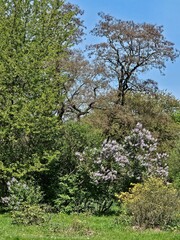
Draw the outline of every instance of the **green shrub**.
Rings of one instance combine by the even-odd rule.
[[[89,176],[89,182],[91,182],[91,188],[87,188],[93,200],[94,211],[97,214],[108,214],[114,202],[114,196],[117,191],[126,191],[128,188],[130,183],[142,182],[145,176],[158,176],[164,179],[168,178],[168,167],[164,162],[167,157],[167,153],[157,153],[157,141],[148,130],[144,129],[141,123],[138,123],[135,128],[131,131],[130,135],[125,138],[123,143],[119,143],[115,140],[107,139],[103,142],[99,148],[87,148],[82,152],[76,152],[77,160],[82,168],[88,170],[86,175]],[[84,173],[81,170],[81,175]]]
[[[86,182],[85,176],[87,172],[79,168],[79,162],[77,159],[76,152],[83,152],[87,147],[92,148],[97,147],[103,142],[103,137],[100,131],[91,127],[86,124],[84,124],[77,122],[66,122],[61,129],[59,139],[57,143],[59,151],[56,158],[50,163],[47,170],[38,174],[37,179],[45,194],[44,200],[53,205],[57,198],[59,202],[59,196],[63,194],[69,195],[68,191],[66,191],[65,187],[61,185],[67,184],[69,189],[79,187],[85,184],[80,184],[83,177]],[[75,181],[70,179],[75,177]],[[70,193],[70,197],[74,194]],[[77,201],[79,198],[79,192],[78,195]],[[81,174],[78,172],[81,171]],[[58,204],[59,206],[62,204]]]
[[[3,203],[7,210],[11,211],[12,220],[13,218],[13,223],[18,224],[22,224],[26,225],[33,224],[39,224],[43,223],[47,221],[47,217],[45,217],[46,208],[39,204],[42,200],[43,196],[42,191],[41,191],[39,186],[36,186],[31,182],[26,183],[26,182],[12,178],[11,181],[7,182],[8,191],[8,195],[5,197],[1,198],[2,203]]]
[[[180,123],[180,111],[176,110],[178,111],[175,111],[172,115],[172,117],[176,123]]]
[[[86,176],[84,181],[81,175],[76,172],[76,175],[75,173],[70,175],[65,175],[59,178],[59,187],[58,194],[54,202],[55,206],[55,207],[58,211],[67,213],[69,214],[73,212],[82,212],[87,211],[87,207],[88,195],[89,195],[88,191],[85,187],[85,181],[86,181],[88,176]]]
[[[16,211],[21,210],[21,209],[24,204],[25,203],[31,205],[40,203],[43,197],[42,191],[41,191],[39,186],[36,186],[31,182],[26,183],[25,181],[21,180],[18,181],[17,179],[13,178],[11,180],[7,182],[8,192],[6,197],[1,198],[2,204],[3,202],[7,209],[7,210],[14,211]]]
[[[21,209],[17,211],[13,211],[12,214],[13,223],[16,224],[30,225],[34,224],[38,225],[47,222],[48,218],[47,217],[47,213],[45,216],[45,210],[41,207],[43,206],[37,205],[30,205],[26,203],[25,203],[21,205]]]
[[[173,182],[174,186],[180,190],[180,138],[176,140],[176,143],[174,147],[170,153],[168,161],[169,168],[169,172],[170,178]]]
[[[133,219],[133,223],[138,226],[147,228],[150,227],[163,227],[172,224],[174,220],[178,221],[178,214],[180,210],[180,202],[178,198],[178,192],[171,184],[165,185],[162,179],[154,178],[150,178],[141,184],[139,183],[134,185],[130,192],[124,192],[117,196],[120,201],[122,201],[127,209],[129,215],[131,215]]]

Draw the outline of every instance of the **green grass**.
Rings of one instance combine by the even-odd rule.
[[[180,239],[180,236],[178,232],[173,232],[154,230],[145,230],[147,231],[133,230],[132,228],[123,226],[119,223],[117,223],[115,216],[101,217],[90,216],[82,215],[74,215],[70,216],[62,214],[52,215],[50,222],[41,226],[31,226],[13,225],[9,216],[7,215],[0,215],[0,240],[64,240],[83,240],[87,239],[98,240],[147,240],[176,240]]]

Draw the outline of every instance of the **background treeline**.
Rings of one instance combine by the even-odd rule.
[[[7,0],[0,2],[0,162],[0,195],[2,211],[12,211],[15,221],[33,221],[32,212],[41,217],[41,212],[45,208],[52,211],[77,212],[88,212],[102,214],[112,211],[115,203],[124,201],[129,213],[135,215],[133,205],[136,199],[130,200],[133,195],[139,194],[140,185],[145,183],[150,190],[147,194],[150,200],[152,190],[163,189],[153,196],[159,199],[167,192],[167,201],[160,202],[164,208],[161,217],[148,220],[147,216],[134,220],[138,225],[147,224],[154,226],[171,222],[179,206],[178,197],[178,192],[180,185],[179,137],[180,127],[180,105],[178,99],[166,92],[159,90],[157,82],[150,79],[143,80],[139,78],[140,73],[156,68],[163,72],[167,60],[174,61],[179,55],[179,51],[174,48],[174,44],[167,40],[163,34],[163,28],[155,25],[145,23],[141,24],[130,21],[119,20],[103,13],[99,14],[100,20],[91,33],[95,36],[103,38],[102,42],[88,46],[85,51],[79,50],[77,45],[82,41],[84,27],[81,19],[82,11],[76,6],[61,0]],[[115,195],[128,191],[132,183],[137,185],[132,195]],[[140,199],[144,195],[143,190]]]

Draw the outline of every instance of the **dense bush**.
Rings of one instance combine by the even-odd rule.
[[[22,205],[24,205],[24,203],[31,205],[40,203],[43,197],[43,195],[41,191],[39,186],[35,186],[34,184],[30,182],[26,183],[25,181],[21,180],[18,181],[17,179],[13,178],[11,180],[7,182],[7,186],[8,190],[7,192],[7,196],[1,198],[1,201],[8,210],[13,211],[17,211],[21,210]]]
[[[176,188],[180,189],[180,137],[176,142],[176,143],[169,156],[168,162],[169,168],[169,173],[171,181],[173,181],[173,182],[176,187]]]
[[[170,184],[165,184],[162,179],[156,178],[150,178],[143,183],[137,183],[131,188],[129,192],[124,192],[117,196],[119,200],[124,204],[127,209],[129,215],[132,216],[133,222],[137,226],[146,228],[151,227],[159,227],[166,226],[172,223],[178,216],[177,214],[180,210],[180,202],[178,196],[178,191]]]
[[[172,114],[172,118],[173,118],[175,122],[180,123],[180,111],[176,111]]]
[[[23,203],[18,211],[12,211],[12,219],[14,224],[32,225],[34,224],[38,225],[46,222],[49,220],[48,217],[47,212],[45,215],[45,210],[43,207],[43,206],[37,204],[32,205],[25,203]]]
[[[74,122],[65,124],[61,131],[59,142],[59,151],[54,159],[48,166],[47,170],[40,173],[34,176],[45,193],[45,198],[43,198],[43,203],[51,204],[55,210],[68,213],[77,212],[87,212],[103,214],[109,211],[115,200],[115,193],[127,190],[131,182],[135,183],[144,181],[144,179],[150,176],[157,176],[167,180],[168,174],[168,169],[165,163],[167,156],[166,154],[157,152],[157,141],[147,129],[143,128],[142,124],[138,123],[128,136],[120,143],[114,140],[108,139],[102,141],[103,137],[99,131],[84,124]],[[9,195],[1,199],[6,203],[9,210],[18,211],[25,211],[24,206],[35,206],[42,202],[42,194],[40,187],[17,180],[13,178],[8,184],[8,189]],[[29,207],[27,207],[25,212],[28,212]]]
[[[43,195],[41,189],[40,191],[40,187],[35,185],[31,182],[26,182],[22,180],[18,180],[14,178],[11,179],[11,180],[7,182],[7,196],[1,198],[1,201],[5,209],[10,211],[12,216],[13,222],[13,223],[18,224],[26,224],[24,225],[33,224],[39,224],[45,222],[46,218],[45,217],[45,208],[44,206],[40,204],[43,198]]]
[[[129,161],[129,176],[131,177],[131,181],[135,182],[142,181],[143,177],[152,176],[156,176],[164,178],[167,178],[168,176],[167,155],[168,156],[166,153],[162,153],[158,152],[158,142],[156,138],[154,138],[151,132],[143,127],[141,123],[137,123],[136,127],[132,130],[130,135],[126,137],[125,138],[123,146],[124,150],[124,153],[127,157]]]
[[[89,186],[87,172],[88,171],[87,166],[82,166],[77,158],[76,153],[79,152],[83,152],[86,148],[90,148],[99,147],[103,140],[102,132],[88,125],[77,122],[69,122],[64,124],[60,132],[60,137],[58,143],[59,152],[54,160],[49,164],[47,170],[42,172],[35,176],[42,188],[45,193],[45,201],[53,205],[56,201],[56,207],[64,211],[69,211],[67,206],[70,201],[72,205],[72,211],[82,207],[75,207],[73,204],[75,197],[77,204],[81,198],[85,201],[84,194],[80,197],[80,188],[84,193],[86,190],[88,196]],[[59,196],[63,196],[62,203]],[[75,189],[79,189],[76,191]],[[69,198],[69,200],[65,198]],[[62,204],[65,203],[65,205]]]
[[[67,213],[77,212],[76,213],[82,212],[89,211],[91,210],[91,199],[90,201],[91,193],[91,185],[89,177],[84,170],[84,172],[77,171],[76,173],[68,174],[63,176],[59,178],[59,187],[56,198],[54,201],[54,205],[56,210]]]
[[[145,177],[152,176],[158,176],[166,179],[168,175],[168,168],[163,162],[167,156],[165,153],[157,153],[157,141],[148,130],[144,129],[140,123],[138,123],[129,136],[125,137],[124,142],[121,144],[114,140],[105,140],[99,148],[87,148],[82,152],[78,152],[76,153],[78,165],[78,170],[81,169],[78,173],[81,175],[80,180],[84,173],[91,184],[84,186],[83,190],[87,189],[91,200],[95,203],[97,211],[100,213],[106,212],[112,206],[114,199],[114,195],[117,191],[129,188],[129,182],[142,182]],[[82,186],[81,183],[81,187],[77,185],[80,190]],[[85,181],[80,182],[84,184]]]

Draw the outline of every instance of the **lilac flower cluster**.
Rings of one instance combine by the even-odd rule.
[[[8,205],[9,201],[10,201],[10,197],[1,197],[1,201],[4,205]]]
[[[134,177],[137,179],[141,179],[144,174],[150,176],[155,175],[161,177],[167,178],[168,174],[168,169],[167,165],[163,166],[162,161],[167,158],[167,154],[163,153],[157,153],[157,139],[155,139],[149,131],[143,128],[142,124],[138,123],[129,136],[125,137],[124,142],[121,146],[116,140],[105,140],[99,150],[95,148],[81,153],[75,153],[80,162],[85,161],[90,157],[92,160],[91,172],[90,174],[93,181],[97,183],[104,182],[113,182],[119,178],[119,176],[125,176]]]
[[[17,179],[13,177],[10,181],[7,182],[7,187],[8,193],[7,191],[7,196],[3,197],[1,197],[1,202],[10,210],[19,210],[21,207],[23,203],[31,204],[35,204],[40,202],[42,198],[42,193],[39,186],[34,186],[33,183],[28,182],[28,184],[25,182],[21,180],[17,180]]]
[[[136,127],[133,129],[130,136],[125,137],[124,146],[126,148],[134,148],[134,150],[137,149],[142,151],[140,152],[153,152],[157,150],[157,139],[155,139],[149,131],[144,128],[143,128],[141,123],[137,123]]]
[[[125,153],[131,163],[136,162],[137,163],[137,167],[143,168],[145,173],[149,176],[155,175],[161,177],[167,178],[168,174],[168,169],[167,165],[163,166],[163,160],[164,160],[169,156],[165,153],[158,153],[157,150],[157,139],[154,138],[150,132],[144,128],[143,127],[141,123],[138,123],[134,129],[132,131],[130,136],[126,137],[124,143],[123,147],[124,147],[126,153]],[[132,176],[133,176],[133,171],[130,171]]]
[[[95,183],[99,183],[101,181],[111,181],[111,182],[117,179],[117,171],[113,169],[106,169],[102,167],[101,168],[99,171],[95,172],[93,172],[91,176],[92,178],[95,182]]]
[[[129,163],[128,159],[127,157],[123,155],[123,149],[122,145],[121,145],[114,140],[110,141],[105,140],[103,143],[102,148],[100,155],[101,162],[103,158],[105,160],[111,159],[115,162],[120,166],[124,167],[125,165]]]
[[[88,149],[82,153],[77,152],[76,155],[78,158],[80,162],[85,162],[89,155],[92,160],[93,158],[93,163],[92,163],[90,176],[92,180],[96,183],[104,182],[112,182],[116,180],[120,174],[124,173],[126,169],[126,165],[130,164],[129,163],[128,159],[123,153],[123,149],[122,145],[121,145],[114,140],[105,140],[99,150],[95,148],[90,150]]]
[[[12,179],[11,180],[7,182],[7,188],[9,192],[11,189],[11,185],[13,185],[13,184],[18,182],[16,178],[12,177]],[[1,201],[4,205],[8,205],[11,199],[9,198],[11,197],[6,196],[5,197],[1,197]]]

